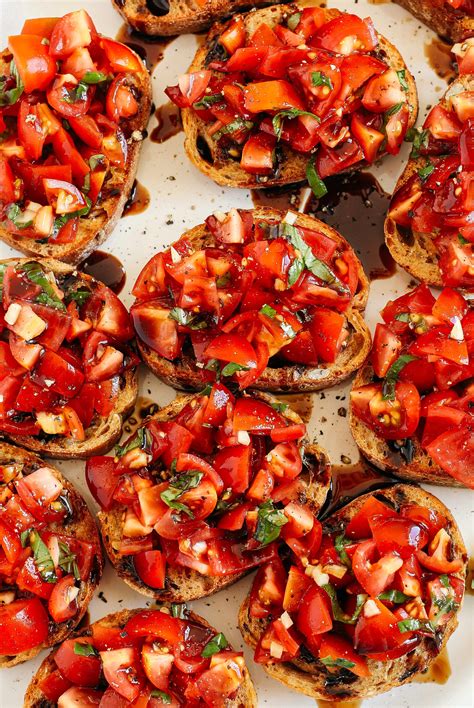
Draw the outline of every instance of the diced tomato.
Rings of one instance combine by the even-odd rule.
[[[39,598],[19,599],[7,604],[0,606],[0,621],[3,631],[0,635],[0,655],[13,656],[32,649],[42,644],[48,639],[49,618]]]
[[[94,655],[87,656],[75,651],[76,644],[85,644],[89,643],[89,638],[85,637],[79,637],[76,639],[67,639],[62,642],[54,655],[54,660],[63,677],[75,684],[92,687],[98,684],[101,671],[100,658]]]
[[[382,556],[376,561],[376,542],[372,540],[368,540],[358,544],[354,553],[352,561],[353,572],[357,580],[362,586],[372,597],[376,597],[393,582],[397,570],[402,566],[403,562],[400,557],[396,556],[393,552]]]
[[[348,538],[361,539],[370,537],[371,531],[369,520],[375,516],[386,518],[391,518],[394,514],[393,510],[374,496],[370,495],[366,499],[361,507],[351,519],[345,529],[345,534]]]
[[[380,554],[385,554],[395,552],[404,559],[425,546],[429,539],[428,534],[424,526],[418,524],[411,520],[394,516],[394,517],[384,518],[372,517],[369,521],[373,537],[376,543],[377,548]]]
[[[296,619],[296,625],[298,629],[305,637],[305,642],[311,650],[317,651],[319,647],[319,635],[327,632],[331,630],[333,625],[330,607],[329,597],[325,591],[317,585],[313,584],[308,589],[304,595],[301,602]]]
[[[373,657],[383,661],[389,659],[391,650],[401,650],[403,654],[411,650],[414,643],[409,633],[402,634],[398,627],[397,618],[380,600],[374,599],[375,606],[374,613],[367,616],[363,609],[356,625],[354,641],[357,652]]]
[[[386,439],[399,439],[412,436],[418,426],[420,407],[420,397],[418,391],[412,384],[404,382],[397,382],[395,390],[395,400],[383,400],[381,385],[376,384],[363,386],[352,390],[351,395],[351,401],[354,413],[356,415],[374,430],[377,434]]]
[[[100,44],[105,53],[113,71],[117,73],[123,72],[124,73],[128,72],[135,73],[144,71],[144,65],[136,53],[124,44],[105,37],[100,37]]]
[[[115,466],[113,457],[98,456],[87,459],[85,473],[88,486],[92,494],[96,500],[105,511],[110,510],[113,504],[113,497],[117,484],[117,478],[114,472]]]
[[[146,551],[136,554],[133,558],[134,567],[140,579],[149,587],[160,589],[165,587],[165,578],[166,560],[161,551],[155,550],[151,551]]]
[[[50,701],[57,703],[58,699],[71,687],[71,683],[67,678],[63,677],[58,669],[46,674],[39,684],[39,688],[46,698]]]
[[[64,622],[75,617],[78,611],[78,605],[76,597],[71,594],[75,588],[75,579],[73,575],[67,575],[58,580],[55,584],[51,595],[48,602],[48,609],[51,616],[56,623]]]
[[[291,84],[284,80],[274,80],[247,84],[244,89],[245,105],[246,109],[253,113],[259,113],[267,111],[276,111],[292,109],[303,110],[305,109],[304,103]]]
[[[42,43],[42,38],[37,35],[23,35],[11,36],[8,39],[8,47],[13,56],[17,68],[24,86],[25,93],[30,94],[36,90],[45,91],[56,74],[56,64],[48,50],[48,46]]]
[[[339,635],[331,633],[326,633],[322,635],[319,651],[319,658],[322,659],[328,658],[333,660],[342,659],[348,662],[348,670],[360,677],[364,678],[370,675],[366,660],[362,657],[354,650],[351,642],[343,637]]]

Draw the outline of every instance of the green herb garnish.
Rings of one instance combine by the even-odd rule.
[[[115,456],[121,458],[128,452],[136,448],[140,448],[144,450],[150,449],[152,442],[152,438],[150,433],[146,427],[139,427],[134,436],[123,445],[117,445],[115,449]]]
[[[225,377],[229,377],[238,371],[248,371],[250,368],[233,362],[229,362],[222,368],[221,372],[221,376]]]
[[[406,79],[406,72],[403,68],[402,70],[397,70],[397,74],[402,90],[406,92],[409,90],[409,86]]]
[[[406,365],[417,358],[417,357],[407,354],[403,354],[391,365],[385,377],[382,389],[383,400],[394,400],[396,396],[395,395],[396,384],[400,373]]]
[[[283,128],[283,121],[286,119],[292,119],[296,118],[300,116],[309,116],[315,119],[319,124],[320,120],[319,117],[314,114],[310,112],[297,109],[289,109],[278,112],[273,118],[272,123],[273,129],[278,140],[280,140]]]
[[[204,647],[200,655],[204,658],[208,658],[224,649],[228,646],[228,641],[223,633],[219,633],[212,638]]]
[[[43,581],[49,583],[55,583],[57,580],[54,563],[48,548],[41,538],[38,532],[32,531],[29,536],[29,542],[33,553],[35,564]]]
[[[181,474],[170,481],[170,486],[160,494],[161,500],[169,506],[169,507],[178,511],[186,513],[190,518],[194,518],[193,512],[184,504],[178,501],[178,500],[185,492],[198,486],[203,476],[203,472],[191,471],[185,474]]]
[[[300,263],[293,271],[291,265],[288,274],[288,285],[290,286],[295,283],[303,269],[306,268],[324,282],[333,286],[338,292],[347,293],[348,289],[346,285],[340,281],[332,270],[322,261],[314,256],[311,248],[304,240],[297,227],[284,223],[283,234],[300,254],[295,260]]]
[[[180,325],[188,327],[193,330],[198,330],[203,329],[208,327],[207,323],[203,320],[199,320],[197,315],[182,308],[178,307],[173,307],[170,311],[168,317],[176,321]]]
[[[379,596],[378,594],[378,599],[382,600],[389,601],[396,604],[402,604],[410,598],[401,591],[395,589],[391,589],[383,592]]]
[[[36,301],[39,303],[61,310],[65,310],[66,308],[63,302],[58,296],[56,291],[39,263],[33,261],[20,265],[20,270],[24,273],[31,282],[41,287],[43,292],[37,296]]]
[[[294,13],[288,17],[287,21],[287,25],[290,30],[294,31],[298,25],[301,19],[301,12],[296,12],[298,13]]]
[[[315,197],[319,199],[320,198],[327,194],[328,190],[324,182],[319,175],[314,164],[315,163],[311,160],[307,163],[306,170],[306,177],[310,187]]]
[[[257,526],[253,537],[263,546],[267,545],[275,540],[279,537],[281,528],[289,521],[282,510],[276,509],[272,501],[268,500],[258,507],[258,515]]]
[[[221,102],[224,98],[222,93],[215,94],[204,95],[201,99],[193,104],[193,108],[198,110],[200,109],[204,110],[208,109],[212,105]]]
[[[16,81],[16,87],[11,89],[5,89],[9,82],[9,77],[5,76],[0,77],[0,107],[11,105],[15,104],[18,101],[24,90],[25,89],[15,63],[13,59],[10,63],[10,74]]]
[[[150,696],[154,698],[158,699],[164,704],[171,704],[172,700],[172,696],[164,691],[157,689],[153,689],[151,692]]]
[[[261,308],[259,312],[264,315],[269,316],[267,317],[273,318],[276,316],[277,312],[274,308],[267,304],[266,304],[261,307]]]
[[[337,667],[340,668],[350,669],[355,666],[355,662],[350,661],[342,658],[323,657],[319,659],[326,667],[335,668]]]
[[[353,614],[349,615],[345,612],[341,608],[337,594],[336,588],[329,583],[322,586],[330,598],[334,620],[347,624],[355,624],[361,612],[367,598],[367,594],[358,594],[356,597],[356,606]]]
[[[74,654],[81,656],[88,657],[99,656],[96,650],[92,644],[88,643],[74,642]]]
[[[323,85],[327,87],[332,90],[333,86],[331,79],[325,74],[320,71],[316,71],[311,73],[311,82],[313,86],[321,86]]]

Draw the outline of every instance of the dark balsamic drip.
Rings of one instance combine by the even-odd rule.
[[[141,183],[134,179],[130,195],[124,207],[122,217],[143,213],[148,208],[150,201],[150,193]]]
[[[158,107],[155,112],[155,116],[157,120],[157,125],[152,131],[150,137],[151,141],[159,144],[163,143],[183,130],[180,115],[179,108],[172,103],[169,102]]]
[[[131,30],[127,24],[123,24],[119,30],[115,39],[124,44],[137,53],[143,60],[150,73],[152,73],[156,66],[163,60],[166,47],[173,41],[174,37],[165,37],[153,38]]]
[[[438,77],[450,83],[453,81],[456,75],[455,67],[451,50],[451,45],[438,38],[433,38],[431,41],[426,43],[424,52],[429,64]]]
[[[120,260],[111,254],[98,250],[93,252],[90,256],[78,266],[79,270],[91,276],[104,284],[117,294],[121,292],[126,280],[126,272]]]

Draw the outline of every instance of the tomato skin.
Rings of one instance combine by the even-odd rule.
[[[374,598],[374,602],[380,613],[367,618],[363,611],[356,624],[354,640],[356,651],[365,655],[372,656],[377,652],[379,660],[387,660],[389,657],[384,658],[382,653],[400,649],[405,645],[404,653],[410,650],[410,633],[401,634],[398,628],[397,622],[397,618],[383,603]]]
[[[285,419],[267,403],[254,398],[243,397],[237,399],[234,409],[233,424],[233,428],[234,432],[245,431],[255,434],[264,434],[269,433],[274,427],[279,428],[283,427],[285,423]]]
[[[138,112],[139,106],[130,88],[127,84],[127,76],[117,75],[109,87],[106,99],[106,112],[108,117],[112,120],[117,123],[122,119],[130,118]]]
[[[351,402],[354,414],[375,431],[381,437],[387,439],[398,439],[410,437],[415,432],[419,422],[420,410],[420,395],[413,384],[399,381],[395,388],[395,401],[388,400],[384,401],[382,397],[382,384],[370,384],[351,390]],[[396,420],[390,417],[387,426],[377,417],[387,414],[391,417],[394,404],[396,409],[400,412],[401,418]]]
[[[12,656],[31,649],[45,642],[48,636],[49,618],[39,598],[16,600],[9,604],[0,606],[0,624],[4,630],[0,635],[0,654]]]
[[[15,201],[14,178],[11,168],[7,160],[0,156],[0,201],[6,204]]]
[[[403,558],[407,558],[415,552],[425,546],[429,539],[428,534],[423,526],[417,524],[408,519],[398,518],[400,517],[386,518],[371,517],[369,523],[378,551],[382,554],[395,552]]]
[[[348,538],[359,539],[367,538],[371,535],[370,520],[373,516],[389,518],[393,516],[393,510],[374,496],[369,496],[364,502],[362,506],[356,514],[351,519],[345,530],[345,534]]]
[[[156,610],[145,610],[129,619],[123,630],[131,637],[136,638],[151,636],[155,637],[173,646],[182,640],[184,635],[185,623],[181,620]]]
[[[51,616],[55,622],[60,623],[73,618],[78,613],[78,606],[76,598],[70,602],[68,595],[71,589],[75,587],[75,579],[73,575],[67,575],[62,578],[55,584],[51,595],[48,602],[48,609]]]
[[[165,587],[165,578],[166,560],[161,551],[154,550],[152,551],[145,551],[138,554],[133,557],[134,566],[138,576],[145,584],[152,588],[161,589]]]
[[[353,572],[357,580],[367,593],[373,597],[377,597],[386,588],[394,581],[395,573],[402,565],[402,560],[392,552],[382,556],[380,559],[373,562],[377,543],[373,540],[368,540],[358,544],[353,556]]]
[[[216,471],[222,479],[225,488],[231,488],[235,494],[243,494],[247,489],[249,484],[250,474],[250,461],[252,449],[251,446],[237,445],[224,448],[217,453],[214,462],[214,467]]]
[[[88,13],[84,10],[79,10],[65,15],[56,23],[51,34],[49,49],[50,55],[56,59],[64,59],[70,55],[76,49],[89,46],[92,40],[93,35],[97,34],[95,27]]]
[[[86,469],[85,471],[87,484],[91,493],[103,510],[107,511],[111,509],[113,505],[113,495],[117,486],[118,480],[114,473],[115,469],[114,461],[112,457],[104,456],[95,456],[86,460]]]
[[[390,367],[398,357],[400,351],[402,347],[402,343],[398,336],[391,331],[385,324],[378,323],[375,331],[371,356],[372,364],[376,376],[380,378],[384,378]]]
[[[117,41],[104,37],[100,37],[100,44],[105,53],[113,71],[117,73],[122,72],[144,72],[145,68],[138,55],[125,45]]]
[[[332,630],[332,619],[329,598],[323,589],[316,585],[312,585],[303,596],[301,604],[297,614],[296,625],[298,629],[305,637],[306,642],[311,650],[316,644],[319,648],[318,636],[314,641],[313,635],[318,635]]]
[[[54,660],[63,677],[77,685],[92,687],[97,685],[99,681],[101,670],[100,659],[96,656],[85,656],[75,653],[74,649],[76,642],[81,644],[88,643],[88,637],[83,638],[79,637],[76,639],[67,639],[61,643],[54,656]]]
[[[324,633],[321,639],[321,644],[319,650],[319,659],[328,658],[336,659],[341,658],[351,662],[355,666],[350,666],[348,670],[352,672],[357,676],[364,678],[370,675],[366,660],[362,657],[354,650],[351,642],[339,635],[330,633]]]
[[[43,130],[37,106],[31,105],[25,100],[21,100],[17,123],[18,139],[25,149],[28,157],[32,160],[38,160],[41,156],[46,136]]]
[[[36,90],[45,91],[56,74],[56,64],[53,58],[49,55],[48,47],[41,42],[42,38],[36,35],[24,35],[12,36],[8,38],[8,47],[13,56],[24,87],[25,93],[29,94]]]
[[[62,694],[66,692],[72,685],[70,681],[61,675],[58,669],[56,669],[45,676],[39,684],[39,688],[46,698],[56,704]]]

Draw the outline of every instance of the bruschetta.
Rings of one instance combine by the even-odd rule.
[[[69,263],[76,263],[83,259],[108,237],[120,217],[132,187],[151,104],[151,86],[150,77],[141,59],[126,46],[99,34],[86,10],[79,10],[58,18],[27,19],[21,34],[8,37],[8,46],[0,56],[0,239],[29,256],[51,257]]]
[[[73,485],[62,476],[59,471],[36,455],[20,448],[0,442],[0,599],[0,668],[9,667],[32,658],[46,647],[50,647],[68,637],[84,616],[102,574],[102,555],[98,531],[86,504]]]
[[[234,396],[222,384],[215,384],[199,396],[181,396],[148,420],[117,450],[115,457],[93,457],[86,464],[86,478],[91,492],[102,507],[98,519],[103,541],[110,559],[119,576],[140,593],[160,599],[180,602],[197,599],[215,592],[239,579],[245,573],[277,555],[279,545],[291,545],[301,534],[311,532],[314,517],[325,500],[330,480],[327,456],[317,445],[308,443],[305,426],[291,409],[264,393]]]
[[[396,48],[376,32],[371,19],[333,9],[307,8],[287,4],[273,6],[233,17],[229,22],[213,26],[204,45],[198,51],[187,74],[180,76],[177,85],[167,88],[166,93],[182,110],[186,153],[199,170],[221,185],[245,188],[259,188],[292,183],[307,179],[317,197],[325,195],[325,177],[368,165],[387,153],[397,154],[407,132],[417,117],[417,95],[414,80]]]
[[[313,698],[334,701],[368,698],[408,682],[428,669],[457,626],[457,614],[462,604],[466,571],[466,551],[456,523],[448,509],[434,496],[414,486],[398,484],[390,488],[361,496],[322,522],[317,543],[303,544],[284,564],[279,560],[262,567],[257,574],[250,594],[242,605],[239,622],[244,639],[255,651],[254,658],[269,675],[291,688]]]
[[[356,375],[350,399],[350,424],[355,441],[364,455],[377,466],[409,480],[446,485],[463,485],[474,488],[474,419],[472,414],[474,398],[472,379],[474,368],[474,313],[468,301],[458,292],[450,288],[443,289],[436,299],[424,284],[386,305],[382,312],[383,323],[377,324],[370,361]]]
[[[175,388],[199,390],[217,378],[234,381],[242,388],[254,388],[270,391],[311,391],[334,385],[350,376],[365,360],[370,348],[370,334],[362,316],[368,294],[368,281],[361,264],[348,242],[334,230],[319,220],[304,215],[267,208],[232,210],[228,213],[216,212],[202,224],[185,233],[172,247],[155,255],[142,270],[132,291],[137,299],[130,312],[143,359],[157,376]]]
[[[439,287],[446,285],[472,290],[474,286],[474,227],[472,216],[474,209],[473,184],[474,176],[474,39],[472,43],[466,43],[464,49],[459,48],[459,77],[451,84],[441,102],[430,110],[421,131],[413,131],[413,148],[411,157],[396,186],[385,224],[386,243],[394,259],[405,269],[421,281]]]
[[[439,35],[453,42],[460,42],[474,35],[474,5],[472,0],[394,0],[400,5],[410,12]]]
[[[133,408],[137,394],[136,368],[140,360],[132,347],[133,331],[127,311],[117,296],[105,285],[63,263],[50,259],[11,259],[0,262],[1,303],[0,362],[0,433],[22,447],[56,458],[77,459],[108,451],[120,437],[123,417]]]
[[[256,708],[257,702],[255,691],[242,653],[233,651],[224,634],[214,629],[201,617],[179,605],[173,605],[151,610],[124,610],[109,615],[77,632],[74,637],[63,642],[45,659],[31,681],[25,696],[24,708],[91,706],[145,705],[149,708],[159,708],[164,704],[176,708],[180,706],[210,706],[214,708]]]

